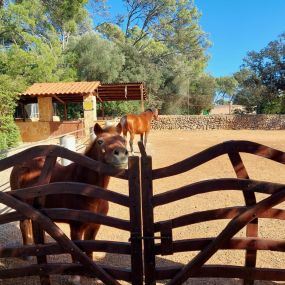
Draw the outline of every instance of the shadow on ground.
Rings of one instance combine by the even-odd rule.
[[[2,246],[13,246],[22,244],[22,241],[19,229],[17,223],[11,223],[0,226],[0,251]],[[131,261],[129,256],[106,253],[94,253],[94,261],[99,265],[105,265],[118,266],[127,268],[130,267]],[[237,279],[204,278],[190,278],[183,284],[188,285],[216,285],[220,284],[229,285],[242,285],[242,281]],[[2,258],[0,261],[0,270],[11,268],[23,267],[36,262],[35,258],[30,262],[15,258]],[[2,280],[0,280],[0,285],[39,285],[40,283],[38,277],[25,277],[21,278],[17,278]],[[71,284],[71,276],[51,276],[52,285],[66,285]],[[71,257],[67,254],[61,254],[63,255],[52,256],[48,256],[48,261],[52,263],[71,262]],[[161,267],[166,266],[182,266],[182,263],[174,262],[162,257],[156,257],[156,264]],[[82,285],[100,285],[103,283],[97,280],[83,277],[82,280]],[[255,281],[254,285],[285,285],[285,282],[261,281]],[[157,284],[166,284],[168,280],[164,280],[162,281],[157,281]],[[130,284],[127,282],[121,282],[121,284]]]

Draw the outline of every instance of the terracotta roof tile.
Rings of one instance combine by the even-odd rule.
[[[29,96],[38,95],[50,95],[71,94],[85,94],[94,92],[98,87],[101,83],[98,81],[93,81],[91,82],[69,82],[47,83],[35,83],[30,87],[23,93],[20,95],[31,95]]]

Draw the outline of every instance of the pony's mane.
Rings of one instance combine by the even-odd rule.
[[[146,109],[145,112],[150,111],[153,113],[155,113],[156,108],[154,107],[153,107]]]

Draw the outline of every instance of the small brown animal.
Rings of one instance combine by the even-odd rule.
[[[113,126],[102,129],[98,123],[94,127],[96,138],[86,150],[85,155],[95,160],[103,162],[119,168],[126,168],[128,160],[128,152],[126,148],[126,140],[120,135],[121,131],[121,125]],[[86,183],[99,186],[103,188],[107,188],[110,178],[109,176],[99,174],[75,163],[65,166],[56,163],[53,170],[50,182],[61,182],[65,181]],[[44,208],[67,208],[81,210],[87,210],[104,215],[107,214],[109,206],[107,200],[98,199],[76,195],[64,194],[58,195],[50,195],[46,196]],[[28,187],[35,185],[40,175],[45,161],[45,157],[39,157],[14,167],[11,173],[10,179],[11,189],[13,190]],[[74,221],[69,221],[71,240],[90,240],[95,239],[97,233],[99,229],[100,225]],[[32,237],[32,230],[30,220],[25,220],[20,223],[24,246],[33,242]],[[92,253],[89,252],[87,256],[92,257]],[[31,204],[34,201],[26,201]]]
[[[123,134],[126,139],[128,131],[130,134],[130,139],[129,143],[130,145],[130,149],[133,155],[133,145],[134,135],[139,133],[141,137],[141,141],[143,141],[143,134],[145,135],[144,138],[144,145],[146,149],[147,138],[151,128],[151,122],[153,119],[157,120],[158,118],[158,110],[155,108],[150,108],[138,115],[132,114],[128,114],[124,116],[121,118],[120,123],[122,126]]]

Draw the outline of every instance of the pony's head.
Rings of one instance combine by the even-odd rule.
[[[151,110],[153,114],[153,118],[156,120],[158,120],[158,109],[154,107],[152,107],[148,110]]]
[[[96,137],[90,148],[86,151],[86,155],[100,161],[111,165],[118,168],[126,168],[128,161],[128,152],[126,146],[126,140],[120,135],[122,128],[120,123],[116,126],[109,126],[105,128],[101,128],[101,127],[97,122],[94,127],[94,132]]]

